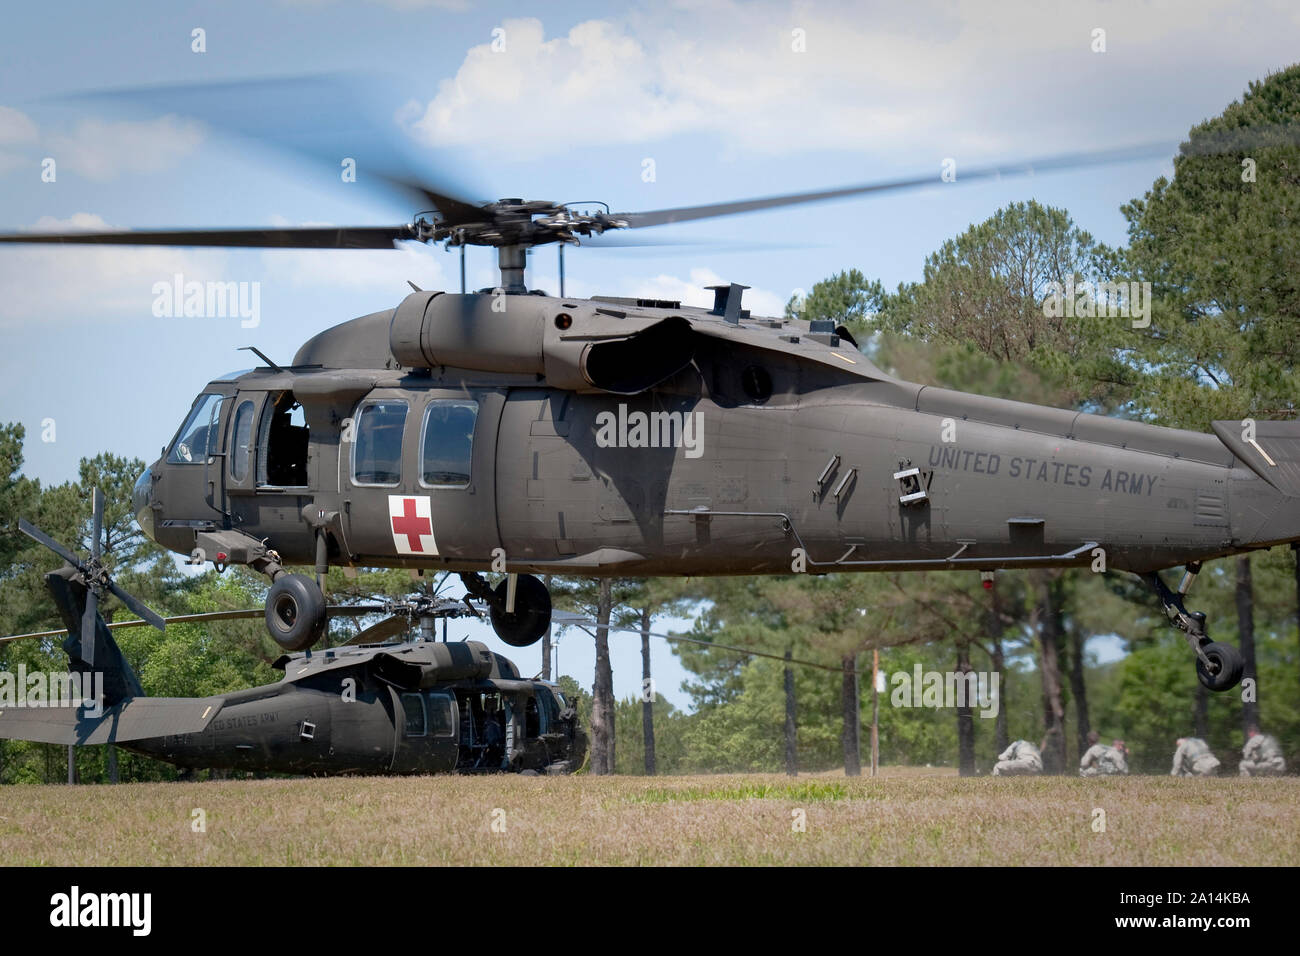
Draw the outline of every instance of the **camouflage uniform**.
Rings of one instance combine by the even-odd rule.
[[[1117,775],[1123,775],[1128,773],[1127,763],[1122,752],[1113,746],[1097,743],[1090,747],[1084,754],[1080,762],[1080,776]]]
[[[1175,752],[1171,776],[1212,776],[1216,774],[1220,764],[1210,751],[1207,744],[1199,738],[1185,738]]]
[[[993,771],[993,775],[1030,775],[1042,773],[1042,761],[1040,752],[1037,747],[1024,740],[1016,740],[999,757]]]
[[[1273,736],[1265,734],[1254,734],[1248,740],[1243,748],[1242,759],[1239,765],[1240,776],[1259,776],[1280,775],[1285,772],[1285,762],[1279,744]]]

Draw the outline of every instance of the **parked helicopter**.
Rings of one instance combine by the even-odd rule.
[[[110,581],[102,568],[72,556],[65,567],[46,576],[46,584],[70,635],[64,643],[76,695],[43,696],[36,704],[0,701],[0,737],[66,745],[115,744],[188,770],[204,768],[319,775],[520,772],[556,774],[572,772],[581,766],[588,742],[572,706],[553,682],[523,679],[512,662],[476,641],[436,642],[435,621],[480,614],[468,601],[420,597],[383,606],[342,606],[329,609],[333,615],[362,615],[385,609],[390,615],[337,648],[282,656],[273,665],[285,673],[278,683],[199,699],[147,697],[111,633],[116,628],[150,624],[147,620],[106,623],[97,610],[99,592],[108,588],[138,609],[144,605]],[[204,622],[263,615],[258,609],[181,616],[157,621]],[[387,640],[417,622],[421,637],[409,643]],[[95,528],[101,525],[102,497],[95,491]],[[0,639],[4,641],[59,635],[61,630]]]
[[[265,366],[210,382],[134,489],[139,526],[158,543],[197,562],[249,565],[272,580],[264,614],[269,632],[288,651],[308,649],[320,638],[328,614],[319,581],[330,565],[428,568],[459,572],[469,593],[487,604],[495,631],[507,644],[526,647],[547,631],[551,600],[537,573],[619,576],[760,574],[1097,566],[1134,572],[1147,582],[1194,652],[1199,680],[1216,691],[1236,685],[1243,667],[1235,647],[1209,640],[1202,615],[1182,601],[1204,560],[1300,541],[1300,422],[1262,422],[1248,439],[1236,422],[1215,422],[1213,436],[957,392],[898,380],[873,365],[841,324],[750,315],[739,283],[716,287],[713,309],[639,298],[547,296],[525,288],[526,251],[547,243],[567,244],[617,231],[932,185],[935,176],[637,214],[518,198],[479,203],[408,174],[378,173],[374,179],[427,201],[433,211],[400,225],[4,235],[0,242],[377,249],[405,240],[497,247],[500,285],[474,293],[415,290],[394,307],[344,322],[311,338],[283,366],[258,352]],[[1141,151],[1121,150],[964,171],[961,182],[1131,159]],[[1179,564],[1187,569],[1176,592],[1159,575]],[[285,567],[314,564],[317,582]],[[482,575],[505,572],[494,586]]]

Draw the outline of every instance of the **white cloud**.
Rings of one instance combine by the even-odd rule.
[[[37,126],[30,118],[20,111],[10,107],[0,106],[0,174],[15,168],[27,161],[22,155],[4,147],[21,147],[35,142],[38,135]]]
[[[963,153],[1034,155],[1157,138],[1186,129],[1184,118],[1150,110],[1162,97],[1197,103],[1192,87],[1241,90],[1247,80],[1294,59],[1300,10],[1287,0],[1259,0],[1227,26],[1218,0],[1184,0],[1125,5],[1097,1],[1062,7],[1033,0],[926,2],[903,4],[741,2],[735,0],[638,7],[619,18],[589,20],[550,36],[535,17],[503,21],[505,50],[494,51],[490,39],[472,48],[411,125],[414,134],[433,144],[497,147],[505,135],[537,154],[569,151],[586,137],[601,144],[649,143],[673,135],[710,134],[737,149],[779,154],[802,149],[839,148],[896,156],[923,156],[925,162]],[[1106,29],[1106,53],[1092,52],[1093,29]],[[807,52],[794,52],[795,30],[802,30]],[[1207,67],[1188,75],[1188,62]]]
[[[624,294],[638,297],[676,300],[686,305],[709,308],[714,305],[714,294],[708,286],[727,284],[729,280],[725,279],[712,270],[704,267],[695,267],[690,270],[689,277],[685,279],[669,274],[662,274],[632,281],[630,291]],[[743,295],[743,304],[753,315],[782,316],[788,297],[757,287],[746,289]]]
[[[0,145],[13,145],[34,142],[37,137],[37,126],[30,118],[20,111],[10,107],[0,106]]]
[[[105,121],[93,118],[78,123],[72,132],[52,134],[45,138],[44,146],[59,164],[60,171],[70,170],[95,181],[106,181],[126,172],[157,172],[171,167],[194,151],[206,137],[202,124],[168,115],[149,121]]]

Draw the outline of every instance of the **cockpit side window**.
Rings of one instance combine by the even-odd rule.
[[[248,474],[251,449],[254,402],[245,400],[241,403],[236,411],[232,429],[231,468],[231,479],[242,482]]]
[[[167,463],[186,464],[204,464],[214,454],[220,450],[220,419],[223,396],[216,394],[204,394],[199,397],[172,445],[166,459]]]

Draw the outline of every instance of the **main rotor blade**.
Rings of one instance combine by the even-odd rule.
[[[107,584],[108,590],[122,601],[124,605],[144,621],[161,631],[165,631],[165,622],[163,618],[138,599],[121,588],[114,582],[110,580]]]
[[[404,204],[417,203],[436,209],[442,221],[450,226],[483,219],[479,206],[450,176],[431,171],[414,157],[414,144],[401,134],[396,119],[398,102],[406,96],[395,97],[396,87],[378,75],[324,73],[223,82],[165,85],[87,92],[60,98],[65,101],[95,103],[165,114],[170,113],[196,118],[217,131],[307,159],[330,170],[331,177],[338,183],[341,161],[352,159],[357,184],[377,184]]]
[[[387,618],[363,630],[343,644],[354,645],[382,643],[389,638],[405,632],[410,626],[410,621],[405,615],[396,615]]]
[[[93,491],[92,498],[92,538],[91,551],[93,559],[98,559],[101,555],[101,539],[103,528],[103,519],[104,497],[100,489],[96,487]]]
[[[617,213],[610,218],[626,221],[629,227],[636,228],[739,214],[786,206],[827,201],[874,193],[898,192],[928,186],[945,185],[937,174],[928,175],[816,191],[645,212]],[[967,170],[957,167],[955,183],[960,183],[1120,163],[1171,156],[1175,147],[1169,143],[1149,143],[1141,145],[1102,151],[1058,155],[1024,162],[983,166]]]
[[[254,228],[136,231],[49,233],[32,232],[0,235],[0,243],[63,243],[105,245],[142,245],[325,249],[393,249],[395,240],[415,238],[414,230],[408,223],[397,226]]]
[[[81,570],[82,564],[79,558],[63,546],[39,529],[32,525],[24,519],[20,518],[18,525],[21,532],[51,550],[69,564]]]
[[[266,612],[262,607],[251,609],[239,609],[171,616],[161,618],[165,624],[174,624],[263,618]],[[332,605],[327,607],[327,615],[332,616],[362,616],[368,614],[381,612],[386,609],[384,605]],[[0,637],[0,644],[17,640],[54,637],[68,633],[66,629],[50,630]],[[145,626],[152,626],[152,622],[147,620],[124,620],[107,623],[108,630]]]
[[[94,648],[98,605],[98,596],[94,590],[87,590],[85,606],[81,622],[81,647],[80,654],[81,658],[88,666],[93,667]]]

